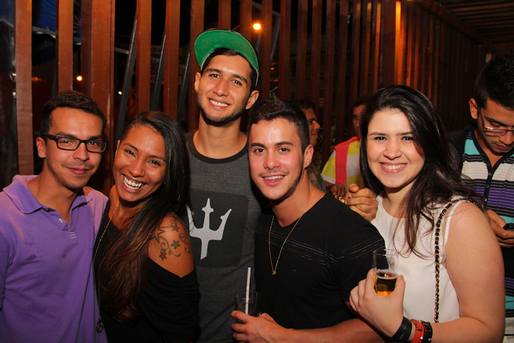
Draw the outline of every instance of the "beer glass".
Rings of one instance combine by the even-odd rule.
[[[399,255],[396,250],[388,249],[378,249],[373,251],[373,261],[374,277],[375,289],[378,295],[386,296],[390,294],[394,291],[395,286],[398,275],[398,268],[397,264]]]

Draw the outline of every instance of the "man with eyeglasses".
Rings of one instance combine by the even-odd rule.
[[[476,121],[476,126],[469,126],[460,132],[452,133],[459,156],[462,160],[462,173],[474,180],[474,190],[483,196],[484,204],[491,221],[491,225],[501,246],[504,259],[506,281],[506,336],[513,335],[512,339],[507,336],[505,341],[514,341],[514,223],[514,178],[514,53],[506,53],[497,56],[486,65],[475,82],[474,96],[469,101],[471,115]]]
[[[102,137],[106,122],[103,112],[92,99],[78,92],[68,91],[55,96],[42,108],[40,136],[36,140],[38,156],[44,160],[41,173],[36,176],[15,176],[12,183],[0,193],[0,302],[0,342],[106,342],[105,333],[95,330],[98,320],[98,313],[92,269],[92,251],[107,197],[85,185],[97,170],[107,143]]]

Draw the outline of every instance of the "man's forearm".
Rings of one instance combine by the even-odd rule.
[[[353,342],[358,343],[386,342],[372,327],[360,319],[352,319],[328,328],[303,330],[291,330],[284,341],[280,340],[276,342],[293,343],[321,343],[342,342],[349,343]]]

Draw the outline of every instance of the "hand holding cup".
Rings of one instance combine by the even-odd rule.
[[[388,249],[378,249],[373,251],[373,264],[375,287],[377,294],[386,296],[390,294],[394,291],[398,274],[398,254],[396,250]]]

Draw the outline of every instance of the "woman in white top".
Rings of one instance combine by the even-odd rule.
[[[399,264],[400,276],[397,281],[395,291],[388,296],[377,295],[374,289],[373,271],[351,292],[350,304],[367,321],[386,336],[396,342],[502,342],[504,327],[504,289],[502,256],[486,215],[473,201],[477,198],[463,182],[441,121],[434,106],[422,93],[405,86],[390,86],[376,92],[370,99],[362,121],[361,171],[366,183],[378,195],[379,207],[374,223],[384,238],[387,248],[396,250],[400,253]],[[442,210],[444,214],[439,230],[436,224]],[[436,234],[439,248],[436,255]],[[436,267],[439,271],[436,278]]]

